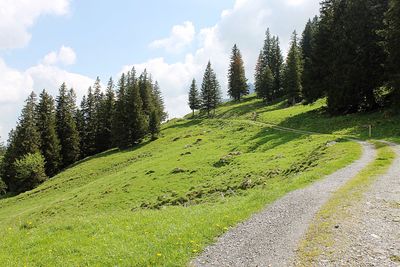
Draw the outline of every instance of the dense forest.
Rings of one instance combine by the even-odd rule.
[[[400,2],[396,0],[323,0],[321,4],[320,14],[307,22],[301,37],[294,31],[291,40],[290,47],[285,60],[281,51],[279,37],[271,34],[268,29],[255,67],[254,84],[257,96],[267,104],[277,100],[287,99],[288,105],[312,103],[323,97],[327,97],[327,109],[330,114],[335,115],[372,111],[382,108],[392,108],[397,111],[400,106],[400,18]],[[0,145],[0,194],[6,192],[19,193],[33,188],[50,177],[79,160],[115,147],[122,149],[133,146],[145,139],[156,139],[162,122],[167,118],[160,89],[157,82],[153,82],[150,75],[145,71],[138,78],[134,69],[132,71],[122,74],[116,86],[111,78],[103,92],[99,78],[83,98],[79,107],[76,106],[76,96],[73,89],[68,89],[65,84],[61,85],[56,100],[43,89],[38,99],[33,91],[27,99],[16,127],[10,134],[6,147]],[[193,113],[197,110],[210,116],[221,101],[222,96],[219,82],[210,62],[208,62],[200,89],[193,78],[189,93],[189,106]],[[249,93],[242,55],[238,47],[233,45],[228,74],[228,96],[237,101]]]
[[[308,21],[301,36],[294,32],[292,36],[289,50],[285,62],[281,51],[279,37],[271,35],[270,30],[266,31],[265,40],[259,55],[255,69],[255,89],[258,97],[269,103],[278,100],[286,99],[289,106],[297,103],[310,104],[323,97],[327,98],[328,112],[333,115],[340,115],[358,112],[364,112],[394,106],[398,108],[400,104],[400,31],[400,2],[395,0],[323,0],[321,4],[320,15]],[[239,100],[248,93],[243,61],[239,48],[235,45],[232,50],[230,65],[228,75],[228,95],[235,100]],[[189,93],[189,105],[192,110],[199,110],[209,112],[208,100],[205,96],[204,85],[198,93],[195,81],[193,81]]]
[[[109,80],[106,89],[102,90],[101,82],[98,77],[94,84],[83,98],[79,107],[76,106],[76,96],[73,89],[68,89],[65,83],[60,86],[58,95],[55,99],[43,89],[38,98],[33,91],[27,99],[16,127],[10,133],[7,148],[0,146],[1,174],[0,193],[10,192],[19,193],[33,188],[50,177],[54,176],[63,169],[86,157],[100,153],[114,147],[125,149],[140,143],[144,138],[155,139],[160,129],[160,123],[167,118],[161,93],[158,83],[152,81],[151,77],[145,70],[138,78],[134,69],[126,73],[122,74],[118,82],[116,91],[113,79]]]

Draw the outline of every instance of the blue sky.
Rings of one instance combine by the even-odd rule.
[[[0,0],[0,137],[4,142],[10,129],[14,127],[24,100],[32,89],[38,94],[44,87],[55,96],[60,84],[65,81],[67,85],[74,88],[80,98],[98,75],[105,82],[112,75],[116,80],[121,72],[129,70],[133,65],[140,71],[147,68],[159,82],[165,98],[167,109],[171,117],[181,116],[188,112],[186,92],[192,78],[196,78],[200,84],[206,61],[211,60],[222,85],[222,89],[226,91],[226,75],[230,50],[236,42],[243,53],[248,80],[252,81],[255,62],[264,37],[265,30],[269,27],[272,33],[280,36],[283,50],[287,49],[292,30],[302,31],[307,20],[318,13],[319,0],[155,0],[141,1],[117,0],[113,1],[77,0]]]

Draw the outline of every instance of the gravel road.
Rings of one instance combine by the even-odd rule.
[[[342,222],[340,227],[335,234],[335,243],[329,250],[334,252],[329,257],[321,256],[318,262],[328,266],[400,266],[400,146],[392,144],[394,150],[397,154],[397,158],[387,173],[376,180],[369,191],[364,194],[364,199],[351,208],[351,215],[350,219]]]
[[[285,266],[291,265],[296,253],[298,243],[306,232],[308,227],[314,216],[324,203],[330,198],[331,194],[375,159],[376,152],[373,146],[364,142],[359,142],[363,147],[363,155],[359,160],[350,165],[303,189],[297,190],[289,193],[274,203],[268,206],[261,212],[252,216],[249,220],[239,225],[219,238],[214,245],[207,248],[200,257],[192,261],[190,265],[197,266]]]

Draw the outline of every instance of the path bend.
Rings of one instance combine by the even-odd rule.
[[[370,163],[375,160],[376,152],[374,146],[366,142],[359,142],[363,148],[363,152],[361,158],[350,165],[316,182],[305,188],[290,192],[280,199],[268,206],[262,211],[254,215],[248,220],[240,224],[219,238],[215,244],[208,247],[204,250],[203,254],[191,262],[191,266],[227,266],[231,267],[236,266],[287,266],[292,264],[292,261],[295,257],[298,244],[306,232],[315,215],[322,206],[331,196],[335,191],[356,175]]]

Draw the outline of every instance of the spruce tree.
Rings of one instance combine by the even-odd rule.
[[[271,57],[271,61],[269,65],[271,71],[273,76],[272,101],[273,100],[283,96],[282,83],[282,74],[283,62],[283,58],[278,37],[273,37],[272,42],[271,53],[272,53]]]
[[[112,148],[112,122],[115,106],[115,100],[114,81],[110,77],[106,90],[105,95],[100,108],[99,117],[101,128],[100,126],[101,131],[99,135],[99,141],[98,139],[100,150],[103,151]]]
[[[51,177],[57,174],[60,169],[61,163],[61,151],[60,142],[57,135],[56,125],[55,108],[55,104],[52,96],[48,94],[44,89],[40,95],[39,103],[37,110],[38,114],[37,125],[41,140],[40,145],[40,150],[45,160],[45,168],[47,176]]]
[[[284,75],[284,79],[285,91],[288,99],[288,103],[292,105],[296,104],[297,102],[301,100],[301,93],[302,89],[301,82],[301,54],[298,45],[297,37],[297,33],[295,31],[292,36],[291,45],[288,54],[285,67]]]
[[[140,142],[146,135],[148,131],[149,127],[149,116],[153,111],[157,112],[154,108],[152,101],[151,95],[151,91],[146,91],[151,89],[148,83],[147,77],[147,73],[145,71],[137,82],[134,68],[128,75],[129,78],[127,82],[126,95],[126,109],[128,112],[126,116],[127,120],[127,126],[128,128],[130,145],[134,145]],[[140,91],[139,86],[143,86],[142,89],[147,92],[143,92],[144,96],[149,98],[145,101],[148,101],[147,110],[143,104]],[[148,116],[146,112],[151,112]]]
[[[159,113],[155,110],[153,110],[150,115],[149,122],[149,131],[151,135],[151,139],[154,140],[156,139],[158,134],[159,134],[160,130],[161,121],[160,120]]]
[[[196,81],[197,80],[193,79],[190,88],[189,93],[189,97],[188,102],[189,106],[192,111],[194,117],[195,111],[196,110],[200,109],[201,106],[199,105],[201,104],[200,99],[199,92],[197,88]]]
[[[113,117],[112,132],[113,138],[113,142],[118,148],[123,149],[129,147],[130,143],[128,121],[127,115],[128,113],[127,104],[126,81],[126,76],[124,72],[120,78],[118,84],[117,97],[115,105],[115,111]]]
[[[397,109],[400,109],[400,66],[399,68],[400,60],[400,50],[399,46],[400,42],[400,2],[397,0],[389,0],[389,8],[385,16],[385,21],[386,27],[385,31],[386,43],[386,49],[388,56],[386,67],[389,77],[390,83],[394,89],[395,102]]]
[[[168,116],[167,112],[165,110],[164,100],[162,95],[160,87],[157,81],[156,81],[152,87],[153,104],[158,114],[157,114],[160,119],[161,122],[166,120]]]
[[[143,110],[146,116],[149,116],[154,107],[152,99],[152,83],[150,78],[147,72],[147,70],[143,70],[145,71],[140,75],[138,83],[139,87],[140,95],[142,102]]]
[[[11,192],[17,192],[17,193],[32,189],[32,185],[35,182],[28,179],[23,180],[19,180],[16,165],[17,161],[22,159],[29,154],[40,154],[40,134],[37,125],[37,99],[36,95],[33,91],[26,101],[15,131],[11,131],[9,140],[9,144],[3,160],[3,167],[4,169],[2,177],[7,186]]]
[[[302,35],[301,45],[302,59],[303,67],[302,78],[302,82],[303,96],[307,103],[312,103],[319,98],[323,96],[323,92],[316,90],[313,85],[314,81],[313,72],[313,60],[312,60],[314,49],[315,37],[318,25],[318,17],[316,17],[312,20],[308,20]]]
[[[232,49],[232,52],[230,61],[230,65],[228,73],[228,93],[230,97],[239,102],[241,98],[249,93],[247,85],[247,80],[245,74],[244,63],[239,49],[238,49],[236,43]]]
[[[64,82],[59,89],[59,95],[56,101],[57,102],[56,109],[57,132],[60,140],[61,148],[62,163],[62,167],[66,167],[74,163],[79,159],[80,145],[79,134],[77,129],[76,120],[76,116],[77,110],[75,100],[76,96],[73,90],[74,89],[68,90]]]
[[[211,111],[216,109],[216,108],[221,101],[221,95],[219,83],[217,79],[216,75],[213,69],[212,70],[211,62],[209,61],[206,68],[203,78],[202,86],[201,91],[201,109],[206,112],[209,117]]]

